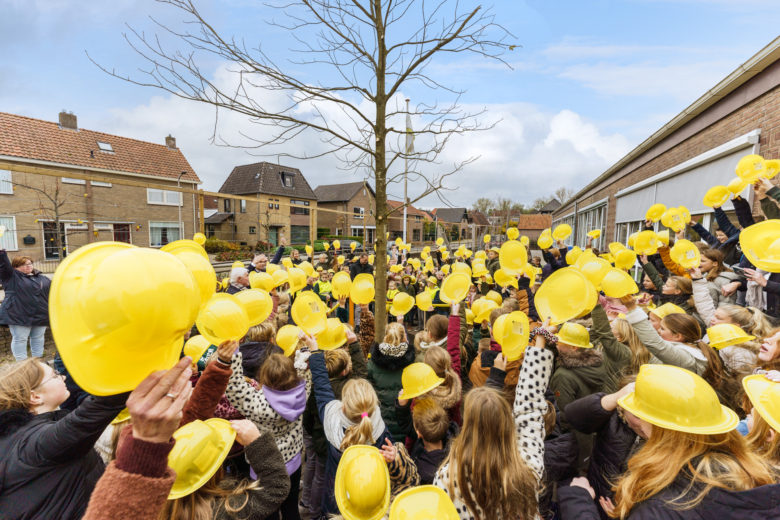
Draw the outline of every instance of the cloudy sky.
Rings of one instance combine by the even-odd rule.
[[[454,137],[435,164],[418,164],[417,168],[430,177],[440,175],[466,159],[478,158],[445,180],[449,204],[470,206],[478,196],[506,196],[527,204],[563,185],[578,190],[776,37],[780,23],[780,3],[775,0],[529,0],[498,0],[485,6],[511,35],[507,41],[518,46],[503,55],[510,67],[472,55],[452,54],[433,61],[426,70],[429,76],[451,88],[464,91],[458,100],[464,111],[481,112],[478,122],[493,129]],[[54,121],[62,108],[76,113],[80,127],[161,143],[172,133],[207,190],[217,190],[234,165],[267,160],[298,166],[313,186],[364,179],[365,169],[344,170],[333,156],[302,161],[272,154],[314,155],[326,149],[319,135],[307,133],[281,147],[249,150],[237,147],[268,136],[268,132],[242,115],[220,112],[215,124],[214,109],[156,89],[129,84],[100,71],[87,56],[117,73],[141,78],[146,65],[124,39],[132,28],[152,37],[161,31],[150,17],[179,30],[186,16],[172,7],[150,0],[113,0],[107,3],[82,0],[0,0],[0,111]],[[301,58],[291,50],[300,47],[291,31],[267,24],[270,20],[285,21],[283,16],[257,0],[196,0],[204,16],[223,36],[244,41],[249,48],[260,47],[286,70],[307,81],[339,82],[328,67],[309,68],[293,62]],[[198,54],[198,67],[213,83],[228,88],[236,83],[235,66],[216,56]],[[399,91],[396,101],[411,98],[413,107],[450,103],[456,98],[447,91],[411,84]],[[282,106],[277,94],[256,89],[252,99],[266,107]],[[403,38],[414,27],[414,14],[387,37]],[[186,46],[162,35],[165,48],[188,51]],[[417,204],[423,208],[443,205],[433,195]],[[338,123],[343,115],[321,106],[328,120]],[[398,183],[389,187],[390,195],[400,198],[403,190]],[[427,119],[419,116],[412,121],[415,129],[422,128]],[[418,181],[409,190],[413,198],[424,186]],[[462,8],[477,6],[478,2],[461,0]],[[305,117],[312,107],[301,107],[299,115]]]

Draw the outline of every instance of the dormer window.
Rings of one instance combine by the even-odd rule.
[[[285,188],[293,188],[293,180],[294,174],[287,172],[281,172],[280,175],[281,180],[282,184]]]
[[[97,144],[100,151],[112,153],[114,152],[112,145],[109,143],[98,141],[97,140]]]

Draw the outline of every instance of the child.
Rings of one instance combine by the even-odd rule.
[[[413,426],[417,436],[417,440],[412,447],[411,456],[420,474],[421,484],[432,484],[437,470],[448,454],[450,441],[456,436],[459,430],[457,424],[450,420],[447,412],[432,399],[428,398],[422,398],[415,401],[415,405],[412,411]]]

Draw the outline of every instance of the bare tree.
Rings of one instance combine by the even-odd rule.
[[[512,203],[511,199],[500,197],[496,201],[495,206],[500,216],[504,220],[503,227],[504,234],[509,226],[509,224],[511,213]]]
[[[568,200],[575,194],[574,190],[564,186],[562,186],[555,190],[554,193],[555,198],[562,204]]]
[[[538,211],[552,200],[552,197],[544,197],[540,198],[537,198],[533,203],[531,207],[535,210]]]
[[[490,212],[489,211],[495,207],[495,203],[492,199],[485,197],[481,197],[476,200],[473,204],[472,209],[480,212],[486,215]]]
[[[425,163],[436,163],[452,136],[492,127],[479,122],[480,113],[465,113],[458,103],[461,92],[445,85],[427,70],[436,56],[466,54],[503,62],[500,55],[511,46],[504,43],[509,34],[480,6],[463,11],[458,0],[423,2],[416,0],[291,0],[276,6],[284,21],[268,22],[288,32],[300,45],[292,54],[301,57],[283,68],[259,46],[251,49],[243,41],[224,36],[202,16],[192,0],[158,0],[186,14],[186,29],[178,30],[155,22],[165,38],[132,29],[125,39],[150,65],[138,78],[101,67],[106,72],[131,83],[158,88],[185,99],[212,105],[217,115],[221,109],[243,114],[256,124],[270,128],[270,137],[246,136],[250,143],[241,145],[261,149],[260,153],[305,158],[336,154],[345,170],[367,172],[375,181],[377,241],[376,246],[376,298],[380,303],[386,299],[386,234],[389,209],[386,202],[388,185],[404,181],[404,158],[412,164],[407,177],[424,185],[421,192],[403,201],[408,205],[434,193],[444,200],[444,181],[475,157],[432,174],[419,169]],[[402,89],[412,86],[450,95],[455,99],[447,104],[421,103],[409,110],[404,107]],[[314,132],[324,145],[324,152],[293,154],[268,147],[281,146],[308,132]],[[228,62],[236,83],[226,87],[206,75],[200,66],[215,58]],[[376,305],[377,336],[382,336],[386,319],[385,305]],[[161,41],[172,39],[185,46],[184,50],[169,49]],[[420,126],[408,134],[404,118],[407,114]],[[216,116],[212,141],[228,146],[237,146],[218,137]],[[258,93],[271,93],[275,101],[273,105],[259,98]],[[300,71],[297,78],[290,70]]]

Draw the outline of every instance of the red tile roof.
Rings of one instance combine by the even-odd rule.
[[[520,230],[542,230],[551,226],[552,222],[552,214],[522,214],[517,217],[518,222],[517,227]]]
[[[426,219],[426,220],[430,220],[429,215],[425,212],[416,208],[409,204],[407,211],[407,215],[420,216]],[[398,208],[402,205],[401,201],[392,200],[388,199],[387,202],[388,206],[392,209]],[[402,210],[399,210],[400,215],[402,216]]]
[[[201,181],[180,150],[169,148],[163,144],[156,144],[84,129],[73,130],[60,128],[58,123],[46,121],[0,112],[0,155],[51,162],[81,167],[87,169],[94,168],[161,177],[175,180],[183,170],[187,172],[181,179],[197,182]],[[113,149],[113,153],[98,150],[98,141],[110,144]]]

